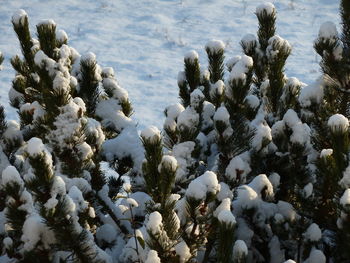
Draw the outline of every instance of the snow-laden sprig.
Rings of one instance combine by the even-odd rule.
[[[343,134],[347,132],[349,127],[349,121],[344,115],[340,114],[333,114],[328,120],[327,124],[331,131],[331,132],[336,134],[338,133]]]

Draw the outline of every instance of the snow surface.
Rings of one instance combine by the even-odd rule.
[[[5,106],[10,118],[16,118],[16,111],[8,105],[8,92],[11,87],[11,81],[14,76],[9,60],[13,56],[20,53],[20,48],[11,24],[12,15],[20,9],[24,9],[28,13],[31,30],[34,38],[36,24],[43,19],[53,19],[57,24],[58,29],[63,29],[67,32],[70,44],[82,54],[89,52],[95,52],[99,65],[113,67],[118,81],[128,91],[135,110],[134,116],[141,129],[152,124],[161,128],[164,120],[163,113],[165,107],[178,102],[177,74],[179,70],[183,70],[183,59],[185,54],[193,49],[199,53],[201,65],[206,65],[205,44],[212,39],[221,39],[225,45],[226,59],[242,54],[239,42],[247,34],[255,34],[257,29],[257,20],[254,14],[257,8],[264,0],[242,0],[238,1],[222,0],[164,0],[160,1],[142,0],[137,1],[107,0],[63,0],[59,1],[49,0],[45,1],[35,0],[30,1],[20,0],[2,0],[0,12],[0,30],[2,34],[0,41],[0,50],[5,55],[4,68],[0,75],[0,103]],[[313,40],[317,38],[320,25],[326,21],[339,22],[338,12],[339,0],[276,0],[271,2],[275,5],[277,12],[277,33],[290,42],[293,48],[292,54],[287,61],[286,72],[289,77],[295,76],[303,82],[310,84],[320,75],[319,58],[313,50]],[[14,20],[19,21],[22,14],[17,13]]]

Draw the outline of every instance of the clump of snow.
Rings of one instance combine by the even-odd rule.
[[[192,151],[193,153],[195,147],[195,143],[192,141],[188,141],[182,143],[176,144],[173,148],[172,155],[176,158],[178,165],[177,171],[176,172],[176,176],[175,180],[178,182],[184,181],[188,178],[186,177],[188,174],[189,170],[188,168],[193,164],[191,163],[195,161],[192,157]]]
[[[236,224],[236,221],[234,216],[230,210],[224,210],[219,213],[218,218],[219,222],[229,225],[233,225],[232,226]]]
[[[324,95],[324,86],[323,81],[324,80],[320,79],[319,80],[312,84],[301,89],[300,94],[298,100],[302,107],[308,107],[312,105],[313,103],[317,104],[321,103]]]
[[[161,261],[159,257],[158,258],[158,254],[157,251],[153,250],[150,250],[148,253],[147,258],[145,262],[146,263],[161,263]]]
[[[308,259],[306,259],[305,263],[324,263],[326,262],[326,258],[322,251],[317,249],[313,249],[310,254]]]
[[[229,198],[231,200],[233,197],[233,193],[230,188],[226,183],[222,182],[220,182],[220,190],[218,194],[217,195],[217,199],[218,201],[222,201],[227,198]]]
[[[244,47],[252,47],[256,45],[257,45],[257,40],[255,35],[253,34],[247,34],[242,38],[241,43],[242,43]]]
[[[327,124],[331,131],[334,133],[338,132],[343,133],[347,132],[347,131],[349,127],[349,121],[344,115],[340,114],[335,114],[331,116],[328,121]]]
[[[191,106],[195,108],[199,107],[201,102],[205,99],[205,97],[201,90],[197,88],[197,89],[194,90],[190,95],[190,102]]]
[[[350,164],[345,170],[343,173],[343,177],[342,178],[339,182],[339,183],[342,187],[344,189],[350,188]]]
[[[187,190],[186,191],[186,196],[189,197],[199,200],[201,200],[205,199],[208,193],[214,194],[214,195],[220,190],[220,186],[218,183],[217,177],[215,173],[210,171],[207,171],[202,175],[193,180],[189,185]]]
[[[24,251],[30,251],[34,249],[39,241],[48,249],[53,242],[54,244],[55,240],[54,234],[43,222],[43,218],[36,214],[33,214],[26,218],[26,219],[23,225],[22,232],[21,240],[22,240],[24,245],[23,247]]]
[[[107,243],[110,244],[114,242],[117,236],[117,232],[115,227],[114,227],[110,224],[104,224],[97,229],[96,233],[96,237],[99,243],[101,244],[102,240],[103,241]]]
[[[293,207],[290,203],[283,201],[278,201],[277,205],[278,211],[278,213],[282,215],[285,218],[290,221],[295,221],[296,217],[296,213]]]
[[[3,170],[1,180],[2,185],[4,185],[4,186],[8,184],[15,183],[21,186],[25,185],[20,175],[17,170],[14,166],[8,166],[7,168]]]
[[[187,107],[186,109],[179,114],[177,121],[178,127],[180,131],[183,131],[187,129],[192,129],[198,125],[199,121],[199,116],[197,112],[191,107]]]
[[[28,16],[26,12],[22,9],[17,10],[13,15],[12,18],[12,23],[16,25],[22,25],[23,27],[25,19],[29,17]]]
[[[144,141],[152,143],[155,143],[161,140],[161,136],[160,132],[158,128],[154,126],[151,126],[145,129],[141,132],[141,136]]]
[[[320,154],[320,158],[325,158],[331,156],[333,153],[333,149],[323,149]]]
[[[62,43],[67,41],[68,40],[68,36],[66,32],[64,30],[60,29],[61,30],[57,30],[56,33],[56,39],[60,42]]]
[[[248,249],[246,243],[242,240],[236,240],[233,249],[233,254],[235,258],[243,258],[247,256],[248,254]]]
[[[275,13],[276,12],[275,7],[272,3],[268,2],[266,2],[264,3],[259,5],[256,9],[256,14],[259,15],[263,15],[261,14],[266,13],[266,15],[271,15]]]
[[[108,161],[112,161],[115,158],[121,159],[127,157],[131,157],[134,163],[133,167],[135,171],[141,171],[141,165],[144,158],[144,149],[138,135],[137,131],[135,127],[128,127],[123,130],[116,138],[105,141],[102,146],[103,153]]]
[[[205,49],[210,52],[213,53],[217,53],[221,51],[224,51],[225,47],[225,44],[220,40],[212,40],[206,43],[208,44],[205,45]]]
[[[264,191],[265,196],[269,197],[273,197],[274,193],[273,192],[273,187],[271,183],[265,174],[261,174],[257,176],[249,183],[249,185],[261,198],[262,194],[263,189]]]
[[[161,214],[157,211],[153,212],[149,215],[148,221],[146,225],[147,230],[151,232],[152,234],[156,234],[160,232],[163,225],[162,222],[162,218]]]
[[[303,193],[305,198],[307,198],[311,196],[313,192],[313,185],[312,183],[308,183],[303,189]]]
[[[297,143],[303,145],[308,144],[310,140],[310,135],[311,131],[308,125],[304,123],[301,122],[297,114],[294,110],[290,109],[286,112],[286,113],[283,118],[283,120],[285,123],[293,132],[289,140],[293,143]]]
[[[162,158],[161,162],[158,168],[160,172],[163,166],[166,170],[174,172],[176,171],[178,165],[177,162],[176,158],[172,156],[168,155],[164,155]]]
[[[190,256],[192,256],[189,248],[185,242],[183,241],[182,241],[175,246],[175,251],[178,256],[179,254],[180,259],[180,263],[188,262],[186,261],[192,257]]]
[[[56,26],[56,22],[55,24],[54,20],[50,19],[44,19],[40,21],[39,22],[37,25],[38,26],[45,25],[52,26]]]
[[[320,27],[319,31],[318,36],[320,39],[324,39],[333,40],[338,38],[338,32],[336,26],[333,22],[327,21],[328,22],[324,22]]]
[[[221,96],[223,94],[225,87],[224,82],[222,80],[218,80],[215,84],[211,85],[210,90],[210,96],[212,99],[216,97],[214,96]]]
[[[81,56],[81,61],[83,61],[89,63],[95,63],[96,61],[96,56],[95,54],[91,52],[89,52],[85,53],[85,54]]]
[[[15,140],[22,141],[23,139],[23,137],[21,132],[19,123],[18,122],[14,120],[11,120],[7,122],[7,126],[5,131],[3,134],[4,139],[10,141],[17,141]]]
[[[260,101],[258,97],[254,95],[250,95],[246,96],[244,100],[251,109],[255,109],[259,107],[260,103]]]
[[[345,191],[340,199],[340,204],[345,207],[346,206],[350,205],[350,190],[349,188],[346,190]]]
[[[10,249],[11,248],[13,244],[13,240],[9,237],[5,237],[3,240],[3,244],[6,249]]]
[[[288,41],[284,39],[277,35],[274,35],[274,36],[270,38],[268,42],[268,46],[266,49],[266,54],[268,59],[272,61],[277,57],[280,52],[289,53],[291,52],[291,46]]]
[[[256,125],[256,130],[253,138],[251,142],[252,147],[257,151],[261,150],[261,148],[267,145],[272,140],[271,129],[267,124],[261,123]]]
[[[27,149],[28,154],[32,156],[38,155],[46,149],[43,143],[42,144],[42,140],[36,137],[32,137],[28,142]]]
[[[243,81],[243,83],[245,83],[248,71],[253,67],[253,60],[251,57],[244,55],[234,64],[234,65],[231,70],[229,77],[229,82],[233,83],[236,81]],[[231,97],[233,96],[229,93],[228,96]]]
[[[229,124],[230,115],[229,114],[225,106],[220,106],[216,111],[214,115],[214,118],[213,118],[215,122],[217,121],[221,121],[227,124]]]
[[[136,200],[132,198],[127,198],[126,201],[131,207],[138,207],[138,204]]]
[[[234,66],[241,58],[242,57],[238,55],[236,56],[235,56],[227,60],[226,65],[228,69],[229,72],[231,72],[233,67],[234,67]]]
[[[184,57],[185,62],[188,61],[191,63],[195,63],[195,61],[198,61],[199,57],[198,53],[194,50],[193,50],[189,51],[189,52],[185,54],[185,59]]]
[[[250,172],[251,170],[249,164],[243,160],[240,156],[235,156],[237,157],[232,158],[229,164],[226,169],[225,174],[230,180],[231,181],[233,182],[237,180],[241,181],[245,182],[244,181],[246,177]]]
[[[311,242],[315,242],[319,241],[322,237],[322,233],[318,225],[314,223],[312,223],[308,228],[304,234],[305,239],[311,241]]]
[[[221,212],[227,210],[227,211],[231,211],[231,200],[230,198],[226,198],[224,199],[223,199],[221,203],[215,210],[213,214],[216,217],[218,217]]]
[[[165,112],[166,116],[170,118],[175,119],[179,116],[179,114],[185,110],[185,109],[180,103],[176,103],[176,104],[171,105],[167,107],[166,106]]]

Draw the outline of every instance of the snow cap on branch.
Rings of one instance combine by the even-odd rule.
[[[220,40],[210,40],[205,46],[205,48],[206,50],[211,52],[212,53],[217,53],[224,50],[225,48],[225,44]]]
[[[343,133],[347,132],[347,131],[349,127],[349,121],[344,115],[340,114],[333,114],[329,119],[327,125],[328,123],[328,127],[332,130],[330,131],[334,133],[338,132]]]
[[[151,126],[145,129],[141,132],[141,136],[143,140],[148,141],[152,143],[154,143],[160,140],[161,139],[161,135],[159,130],[158,128],[154,126]]]
[[[267,15],[271,15],[276,12],[275,6],[271,3],[270,2],[266,2],[264,3],[259,5],[256,9],[256,14],[259,15],[263,14],[263,12],[266,12]]]
[[[16,25],[22,25],[23,27],[23,24],[26,18],[28,18],[28,16],[26,12],[22,9],[17,10],[13,15],[12,18],[12,23]]]

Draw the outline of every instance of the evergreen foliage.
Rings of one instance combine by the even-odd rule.
[[[322,77],[310,86],[285,75],[285,66],[292,49],[288,42],[276,34],[277,11],[270,2],[258,6],[255,14],[258,20],[257,36],[247,34],[240,43],[244,54],[225,60],[225,43],[212,39],[205,46],[209,68],[201,68],[199,54],[192,50],[184,56],[184,69],[178,76],[180,103],[168,106],[165,110],[164,131],[154,127],[145,128],[139,136],[135,123],[130,117],[133,111],[127,92],[118,83],[112,68],[101,68],[93,52],[82,56],[68,44],[68,37],[51,19],[36,25],[37,40],[31,37],[27,15],[22,9],[12,17],[12,23],[20,43],[22,55],[13,57],[11,63],[16,72],[9,95],[11,105],[18,110],[19,122],[6,120],[4,108],[0,106],[0,222],[1,262],[52,262],[189,263],[320,262],[349,262],[350,226],[350,195],[349,80],[350,6],[346,0],[340,2],[342,33],[338,34],[335,24],[328,22],[322,25],[314,46],[321,59]],[[4,59],[0,52],[0,64]]]

